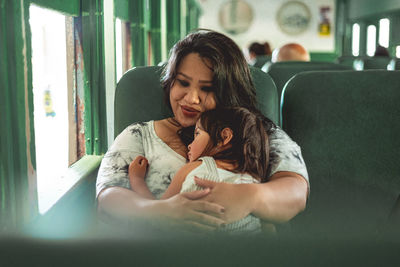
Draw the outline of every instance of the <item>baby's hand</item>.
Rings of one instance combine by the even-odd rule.
[[[130,179],[137,179],[139,178],[144,179],[146,174],[148,163],[147,159],[145,157],[141,156],[138,156],[130,163],[129,168],[129,175]]]

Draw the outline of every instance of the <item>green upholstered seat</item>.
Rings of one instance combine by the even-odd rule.
[[[158,66],[152,66],[150,67],[136,67],[126,72],[118,82],[115,93],[114,108],[114,132],[116,136],[127,126],[135,122],[154,120],[165,118],[171,114],[169,110],[164,103],[163,96],[163,92],[160,83],[160,77],[162,68]]]
[[[290,61],[285,62],[277,62],[272,64],[269,68],[268,72],[274,81],[278,91],[278,98],[280,102],[280,99],[282,90],[287,81],[296,74],[300,72],[306,71],[325,70],[347,70],[352,69],[351,67],[337,64],[328,62],[310,62]]]
[[[391,60],[388,66],[388,70],[400,70],[400,59],[396,58],[397,59],[391,59]]]
[[[269,55],[264,55],[260,56],[257,56],[254,64],[253,67],[259,68],[261,69],[266,63],[271,61],[271,56]]]
[[[362,69],[364,70],[375,69],[379,69],[386,70],[391,60],[391,58],[389,57],[381,57],[377,56],[379,57],[368,57],[362,58]]]
[[[132,123],[136,122],[161,119],[171,115],[170,111],[164,103],[163,92],[160,82],[160,76],[163,68],[159,66],[152,66],[150,67],[137,67],[132,69],[125,73],[118,83],[115,94],[114,107],[115,112],[114,123],[114,128],[115,136],[119,134],[123,129]],[[270,76],[260,70],[252,67],[251,71],[256,89],[260,110],[268,117],[276,123],[279,119],[279,110],[278,99],[275,85]]]
[[[341,56],[337,58],[336,62],[339,64],[347,66],[354,69],[354,61],[358,58],[354,56]]]
[[[282,121],[284,130],[301,146],[310,177],[311,191],[306,210],[292,220],[292,228],[300,234],[359,236],[386,232],[388,225],[394,225],[399,232],[400,221],[390,224],[389,219],[397,199],[397,214],[399,213],[400,177],[400,71],[385,71],[374,70],[370,71],[324,71],[306,72],[296,75],[285,87],[282,98]]]

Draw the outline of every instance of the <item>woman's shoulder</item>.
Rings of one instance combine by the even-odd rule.
[[[120,133],[118,135],[115,139],[109,150],[113,150],[128,149],[135,145],[137,142],[141,143],[142,137],[148,133],[149,133],[150,125],[151,125],[151,121],[147,122],[140,122],[134,123],[128,126]]]
[[[140,137],[147,132],[150,132],[153,127],[153,125],[154,121],[148,121],[146,122],[136,122],[131,124],[124,129],[117,137],[117,139],[121,137]]]
[[[285,150],[300,150],[300,148],[296,142],[282,129],[277,126],[269,132],[268,136],[270,148],[270,152],[277,152]]]
[[[153,125],[154,123],[154,121],[148,121],[146,122],[136,122],[131,124],[124,129],[124,131],[133,132],[131,131],[136,131],[140,130],[147,129]]]
[[[269,132],[268,136],[271,142],[272,141],[285,140],[293,142],[293,141],[289,136],[283,129],[278,126],[274,127],[269,131]]]
[[[270,176],[280,171],[285,171],[297,173],[304,177],[308,182],[308,174],[305,163],[302,156],[301,149],[298,144],[289,137],[281,128],[277,126],[269,134],[270,155],[269,164]]]

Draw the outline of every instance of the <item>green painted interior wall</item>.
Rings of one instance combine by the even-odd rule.
[[[156,65],[162,61],[161,56],[161,51],[162,47],[161,40],[161,1],[159,0],[150,0],[150,14],[149,18],[150,23],[149,30],[150,28],[151,48],[152,60],[149,65]]]
[[[379,14],[386,13],[391,13],[396,12],[396,10],[400,12],[400,0],[378,0],[380,1],[374,0],[349,0],[348,3],[349,19],[354,20],[372,16]]]
[[[390,36],[389,51],[393,57],[395,54],[395,47],[400,45],[400,31],[398,30],[400,25],[400,1],[396,0],[383,0],[379,1],[373,0],[336,0],[336,4],[337,8],[336,12],[336,21],[335,50],[338,55],[351,55],[352,31],[352,24],[357,22],[360,26],[360,56],[366,55],[366,34],[367,26],[372,24],[378,25],[380,19],[385,17],[390,19],[390,27],[391,31]]]
[[[78,16],[80,13],[80,0],[67,0],[69,1],[61,0],[31,0],[30,2],[40,6],[64,13],[64,14],[74,16]]]
[[[103,0],[82,0],[82,44],[84,60],[85,82],[85,127],[86,149],[86,154],[91,155],[99,155],[106,152],[107,147],[107,130],[105,118],[106,118],[105,91],[105,67],[103,35],[104,35],[103,11]]]
[[[0,227],[10,230],[17,229],[37,214],[37,199],[36,186],[33,114],[32,76],[31,65],[31,50],[29,20],[29,1],[16,1],[0,0],[0,88],[0,115],[0,158],[1,162],[0,169]]]
[[[129,0],[114,0],[114,13],[115,17],[117,17],[123,20],[128,21],[130,20],[129,13]]]

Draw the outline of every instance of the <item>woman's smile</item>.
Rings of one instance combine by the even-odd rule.
[[[184,115],[188,117],[197,117],[200,112],[200,111],[197,110],[186,105],[181,105],[181,110]]]

